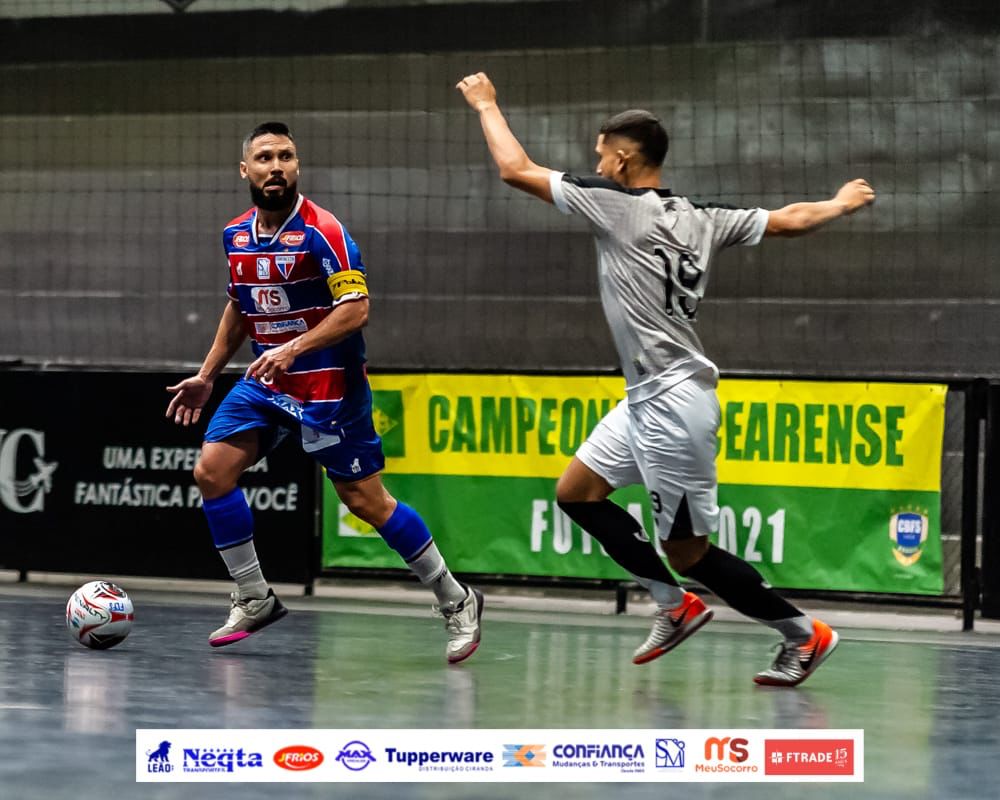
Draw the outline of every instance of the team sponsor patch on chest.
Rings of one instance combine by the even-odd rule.
[[[290,310],[290,301],[284,288],[280,286],[253,287],[251,294],[256,311],[266,313],[282,313]]]
[[[269,279],[270,275],[270,259],[267,257],[258,257],[256,260],[256,273],[258,279]]]
[[[308,328],[306,321],[300,317],[294,319],[271,321],[259,321],[254,324],[256,334],[261,335],[274,335],[283,334],[291,332],[306,332]]]

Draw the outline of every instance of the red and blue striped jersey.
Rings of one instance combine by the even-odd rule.
[[[222,232],[230,273],[228,296],[239,304],[255,357],[316,327],[339,303],[367,295],[364,267],[359,249],[342,224],[332,214],[300,195],[293,210],[278,231],[267,238],[257,235],[257,208],[252,208],[229,223]],[[365,369],[365,342],[359,331],[335,345],[298,357],[289,372],[279,377],[265,387],[284,398],[277,404],[311,427],[324,428],[346,423],[368,410],[368,390]]]

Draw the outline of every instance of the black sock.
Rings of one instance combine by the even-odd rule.
[[[704,557],[684,574],[698,581],[736,610],[749,617],[766,622],[801,617],[803,613],[770,588],[758,571],[745,561],[714,545],[710,545]]]
[[[575,522],[602,545],[611,558],[635,576],[675,586],[680,586],[646,536],[639,522],[620,506],[607,499],[599,502],[559,502],[559,507]]]

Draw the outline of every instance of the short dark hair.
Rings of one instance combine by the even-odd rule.
[[[630,109],[614,115],[606,120],[601,127],[599,133],[607,137],[612,135],[625,137],[639,144],[639,152],[650,165],[658,167],[662,164],[668,151],[669,137],[659,119],[650,112],[640,109]]]
[[[288,137],[294,144],[294,138],[291,133],[289,128],[285,123],[276,121],[272,121],[259,124],[243,139],[242,152],[244,156],[247,154],[252,143],[255,139],[268,134],[278,135]]]

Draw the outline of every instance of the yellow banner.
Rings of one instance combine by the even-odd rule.
[[[720,483],[843,488],[939,490],[946,387],[938,385],[839,383],[783,381],[725,380],[719,386],[722,421],[719,436],[719,477]],[[620,377],[565,377],[424,374],[420,375],[373,375],[374,419],[383,441],[389,473],[556,478],[597,422],[624,396],[624,383]]]

